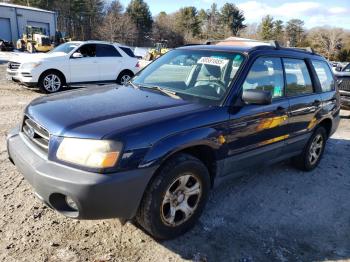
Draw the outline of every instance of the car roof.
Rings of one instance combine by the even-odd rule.
[[[120,44],[121,43],[113,42],[104,41],[94,40],[89,40],[87,41],[70,41],[69,43],[77,44],[81,45],[82,44],[104,44],[113,45],[119,47],[128,48],[132,49],[129,46]]]
[[[201,44],[187,45],[176,49],[197,50],[206,50],[215,51],[232,52],[236,52],[249,54],[256,51],[264,52],[264,51],[276,53],[277,52],[281,54],[285,54],[292,55],[300,57],[300,56],[311,57],[320,59],[324,59],[322,56],[316,53],[310,48],[294,48],[280,47],[279,45],[275,46],[274,45],[262,42],[258,42],[253,45],[249,45],[237,43],[230,44],[230,43],[220,42],[216,44]]]

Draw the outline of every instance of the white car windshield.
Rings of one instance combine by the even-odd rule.
[[[146,67],[140,74],[135,77],[132,83],[140,87],[155,89],[156,88],[172,92],[183,99],[214,104],[220,104],[230,89],[230,85],[242,63],[244,59],[244,55],[236,52],[226,52],[210,50],[195,50],[177,49],[167,53]]]
[[[69,42],[62,44],[58,46],[49,52],[51,53],[58,52],[62,52],[67,54],[75,48],[81,44],[77,43],[72,43]]]

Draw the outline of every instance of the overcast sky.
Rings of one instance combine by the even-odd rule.
[[[156,15],[161,11],[165,11],[169,13],[173,12],[184,6],[194,6],[199,9],[203,8],[208,9],[213,2],[216,2],[220,8],[225,2],[235,3],[239,8],[243,10],[248,23],[260,22],[262,17],[269,14],[278,19],[286,21],[292,18],[298,18],[304,20],[306,28],[325,25],[342,27],[350,30],[350,0],[331,0],[305,1],[279,0],[249,1],[239,0],[235,1],[215,0],[217,1],[207,0],[194,0],[190,1],[186,0],[145,0],[151,8],[152,15]],[[125,7],[131,0],[121,0],[121,1]]]

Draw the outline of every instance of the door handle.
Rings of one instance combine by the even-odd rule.
[[[319,106],[321,105],[321,101],[319,100],[315,100],[313,103],[313,105],[318,107]]]
[[[284,114],[288,111],[287,110],[286,108],[282,106],[278,106],[275,111],[278,113]]]

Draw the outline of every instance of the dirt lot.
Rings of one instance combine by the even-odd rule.
[[[249,173],[243,178],[230,181],[213,192],[204,214],[195,228],[184,236],[172,241],[157,242],[130,223],[122,227],[118,220],[90,221],[77,221],[68,219],[45,207],[34,195],[32,189],[7,159],[5,140],[6,132],[19,122],[25,105],[33,99],[42,94],[5,81],[5,63],[0,68],[0,260],[5,261],[180,261],[185,260],[206,261],[301,261],[350,260],[350,121],[349,112],[342,112],[341,125],[337,132],[329,141],[324,158],[319,167],[311,173],[303,173],[293,168],[288,162],[276,165],[270,168]]]

